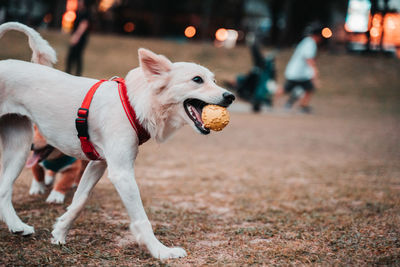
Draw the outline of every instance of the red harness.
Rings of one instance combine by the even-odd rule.
[[[94,147],[89,137],[88,130],[88,124],[87,120],[89,113],[89,108],[93,97],[96,91],[101,84],[108,80],[101,80],[93,85],[86,95],[83,101],[81,106],[78,110],[78,117],[75,122],[81,144],[81,147],[86,156],[91,160],[102,160],[99,154]],[[130,104],[127,94],[127,91],[124,79],[120,78],[115,78],[111,80],[118,82],[118,90],[122,105],[125,112],[130,123],[134,129],[138,137],[140,145],[150,139],[150,135],[142,126],[139,122],[136,116],[135,112]]]

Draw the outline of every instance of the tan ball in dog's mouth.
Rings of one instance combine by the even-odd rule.
[[[214,131],[220,131],[225,128],[228,124],[230,120],[230,116],[229,113],[226,108],[225,108],[221,106],[209,104],[210,105],[207,105],[203,108],[201,117],[205,127]]]

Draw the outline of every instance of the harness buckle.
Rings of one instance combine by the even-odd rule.
[[[88,128],[87,118],[76,118],[75,123],[76,128],[77,130],[79,139],[81,137],[83,137],[87,139],[87,140],[89,139]]]
[[[83,108],[79,108],[77,114],[78,117],[86,118],[88,117],[89,109]]]

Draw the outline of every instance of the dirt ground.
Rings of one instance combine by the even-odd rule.
[[[130,233],[128,217],[117,193],[106,176],[98,184],[84,210],[72,228],[65,246],[52,245],[49,241],[52,224],[65,210],[72,197],[71,191],[65,205],[49,205],[45,203],[46,196],[28,196],[31,173],[25,169],[14,187],[14,205],[23,221],[35,226],[36,233],[28,238],[10,234],[4,223],[0,223],[0,265],[139,265],[143,266],[178,265],[296,265],[305,264],[328,265],[400,265],[400,62],[392,58],[350,55],[339,52],[321,51],[318,60],[321,72],[321,87],[313,100],[314,114],[308,115],[283,111],[281,98],[273,110],[256,115],[248,112],[243,101],[231,108],[231,123],[221,132],[202,137],[187,126],[163,145],[151,141],[142,146],[136,164],[136,174],[145,208],[158,238],[167,245],[184,247],[188,253],[188,257],[161,262],[154,259],[144,250],[138,247]],[[103,78],[119,75],[124,76],[129,69],[137,66],[137,47],[147,47],[176,61],[195,61],[215,71],[218,80],[233,79],[237,73],[246,72],[251,66],[248,50],[243,46],[230,50],[217,49],[208,44],[187,43],[181,44],[170,41],[97,36],[93,35],[86,53],[85,76]],[[0,42],[0,59],[11,58],[30,59],[25,37],[8,33]],[[60,62],[56,67],[63,70],[67,36],[52,32],[43,34],[58,51]],[[277,62],[281,83],[283,70],[292,50],[279,51]]]

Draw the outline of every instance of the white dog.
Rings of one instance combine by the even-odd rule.
[[[16,23],[6,23],[0,26],[0,36],[5,32],[12,29],[24,32],[29,38],[29,44],[33,51],[32,61],[37,64],[16,60],[0,60],[0,142],[1,146],[0,217],[7,225],[11,232],[27,235],[34,233],[34,228],[22,222],[15,212],[12,203],[12,190],[13,184],[23,168],[29,153],[33,135],[32,124],[35,123],[50,145],[54,146],[64,153],[79,159],[87,159],[81,148],[80,140],[76,136],[75,122],[77,110],[80,106],[88,90],[98,81],[94,79],[73,76],[49,67],[56,61],[55,52],[39,34],[29,27]],[[64,244],[68,231],[84,206],[92,189],[108,167],[109,178],[117,190],[131,219],[130,228],[139,244],[144,245],[154,257],[161,259],[182,257],[187,254],[181,247],[170,248],[163,245],[155,236],[142,204],[138,187],[135,181],[133,164],[138,152],[138,136],[127,118],[119,96],[117,83],[113,81],[106,81],[99,88],[93,98],[88,119],[90,140],[103,160],[92,161],[88,164],[71,204],[66,213],[59,218],[54,226],[52,242],[56,244]],[[155,54],[148,50],[139,49],[139,57],[140,67],[131,70],[126,77],[126,84],[129,100],[142,127],[157,141],[162,142],[185,124],[190,124],[194,129],[202,134],[208,134],[210,130],[203,126],[201,119],[201,110],[207,102],[227,107],[235,99],[231,93],[215,84],[213,74],[208,69],[193,63],[173,63],[163,56]]]

